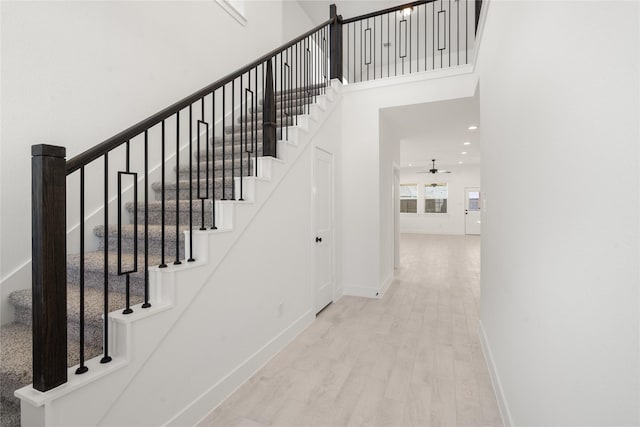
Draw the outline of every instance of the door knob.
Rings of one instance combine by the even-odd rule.
[[[315,241],[317,242],[315,243],[322,242],[322,238],[318,237],[316,237]]]

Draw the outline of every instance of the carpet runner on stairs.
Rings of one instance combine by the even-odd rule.
[[[196,194],[199,181],[203,192],[208,185],[210,195],[214,194],[215,200],[232,197],[234,181],[232,176],[240,177],[240,163],[243,177],[255,174],[255,151],[247,156],[246,149],[257,150],[259,157],[262,153],[262,101],[254,113],[251,107],[249,115],[237,115],[234,125],[226,124],[223,134],[216,135],[210,148],[208,162],[203,147],[198,160],[196,144],[192,144],[193,154],[191,178],[189,174],[188,159],[177,168],[167,169],[164,188],[165,258],[167,264],[174,263],[177,249],[182,260],[186,251],[183,231],[189,229],[189,183],[193,185],[193,228],[199,230],[202,216],[201,203]],[[15,390],[32,383],[31,302],[31,288],[14,292],[8,297],[15,310],[15,322],[0,327],[0,427],[20,426],[20,402],[13,394]],[[99,246],[96,251],[86,252],[84,258],[85,308],[85,360],[101,356],[103,343],[104,245],[106,235],[109,249],[108,260],[109,269],[108,294],[110,311],[119,311],[125,307],[125,277],[117,274],[118,225],[96,226],[93,231]],[[67,259],[67,285],[68,367],[79,364],[80,254],[68,254]],[[148,229],[149,267],[159,265],[162,246],[161,234],[162,208],[162,187],[160,181],[150,184],[148,210]],[[145,204],[139,201],[137,207],[133,202],[125,205],[131,223],[137,208],[138,272],[130,275],[131,306],[144,302],[144,232]],[[308,104],[314,101],[312,95],[320,95],[319,89],[308,93],[295,91],[276,95],[277,132],[279,136],[282,122],[284,126],[296,124],[295,114],[305,114]],[[126,224],[121,229],[121,248],[123,264],[133,264],[134,230],[133,224]],[[204,203],[205,226],[212,227],[212,204],[209,200]],[[176,240],[176,214],[179,210],[179,234]],[[282,97],[293,106],[283,111]],[[205,180],[208,167],[210,180]],[[224,163],[225,177],[221,172]],[[200,163],[200,174],[196,167]],[[246,143],[240,140],[247,137]]]

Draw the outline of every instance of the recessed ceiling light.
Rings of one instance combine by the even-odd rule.
[[[407,16],[411,15],[412,11],[412,9],[411,7],[407,7],[402,10],[402,14],[405,16]]]
[[[468,152],[464,151],[460,153],[463,155],[466,155],[467,153]]]
[[[472,125],[467,128],[470,130],[476,130],[478,127],[479,126],[473,125]]]
[[[410,167],[412,167],[412,164],[410,163],[407,165]]]
[[[467,146],[471,144],[471,142],[466,141],[468,142],[463,142],[463,145]]]
[[[458,164],[463,164],[463,162],[461,161],[459,161]]]

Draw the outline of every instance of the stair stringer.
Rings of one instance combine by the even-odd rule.
[[[145,309],[134,305],[134,313],[126,316],[118,312],[109,313],[112,362],[103,365],[99,363],[100,357],[87,361],[89,371],[82,375],[75,375],[76,366],[68,369],[68,383],[42,394],[28,385],[14,394],[21,399],[22,425],[68,426],[113,425],[111,411],[118,403],[120,397],[135,380],[139,372],[162,344],[176,323],[187,313],[190,306],[207,285],[210,277],[214,274],[278,187],[300,158],[330,112],[337,96],[332,88],[327,88],[327,95],[318,96],[318,105],[313,106],[313,116],[303,119],[300,124],[289,128],[289,141],[278,141],[279,159],[260,158],[259,162],[269,171],[270,178],[249,178],[254,187],[254,201],[217,201],[221,205],[232,205],[234,209],[224,206],[225,216],[232,216],[233,229],[193,231],[194,254],[199,254],[197,261],[163,269],[153,268],[149,270],[152,308]],[[218,390],[220,402],[308,325],[314,317],[311,309],[264,346],[261,357],[234,373],[235,379],[224,384]],[[169,423],[185,409],[180,407],[160,424]],[[145,415],[139,419],[124,422],[130,425],[145,425]],[[183,367],[175,366],[176,376]],[[120,419],[117,425],[127,425]]]

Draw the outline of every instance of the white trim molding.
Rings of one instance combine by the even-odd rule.
[[[506,427],[510,427],[514,425],[503,388],[497,371],[493,357],[482,321],[479,321],[479,331],[481,346],[490,376],[494,392],[498,405],[503,424]]]
[[[244,0],[216,0],[217,3],[230,15],[235,19],[242,25],[244,26],[248,23],[244,13]]]

